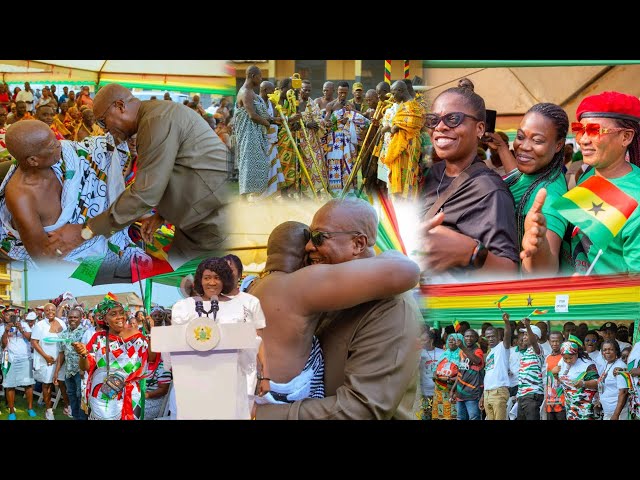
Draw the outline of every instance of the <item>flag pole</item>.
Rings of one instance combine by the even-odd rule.
[[[136,272],[137,274],[139,287],[145,310],[145,320],[143,323],[143,334],[147,335],[148,331],[147,333],[145,325],[146,321],[146,317],[150,314],[149,313],[146,307],[145,297],[140,276],[140,274],[138,262],[138,257],[137,253],[134,253],[134,260],[136,268]]]
[[[603,251],[604,250],[600,249],[597,254],[590,266],[585,275],[586,276],[590,275],[596,263],[599,259],[603,252]]]

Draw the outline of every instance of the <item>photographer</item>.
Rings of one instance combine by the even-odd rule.
[[[10,410],[8,420],[17,420],[14,406],[15,398],[15,388],[19,386],[24,387],[28,404],[27,414],[31,417],[35,417],[36,413],[33,409],[33,387],[34,381],[32,374],[28,343],[31,337],[31,328],[25,323],[21,322],[20,317],[6,308],[3,313],[4,321],[4,331],[0,341],[3,349],[2,358],[3,385],[8,406]]]

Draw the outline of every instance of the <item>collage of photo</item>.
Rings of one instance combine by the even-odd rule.
[[[0,60],[0,394],[0,420],[392,420],[632,420],[640,418],[640,196],[640,88],[636,84],[640,62],[381,60]]]

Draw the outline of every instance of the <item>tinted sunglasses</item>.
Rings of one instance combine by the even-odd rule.
[[[106,129],[105,117],[108,112],[118,100],[116,100],[107,108],[101,118],[93,120],[101,129]]]
[[[312,243],[316,248],[322,245],[325,239],[329,239],[331,235],[342,234],[348,234],[356,236],[363,235],[361,232],[355,231],[342,231],[334,232],[314,231],[310,231],[305,228],[305,238],[308,242],[310,239]]]
[[[454,128],[460,125],[464,120],[467,117],[471,118],[477,121],[480,121],[480,119],[468,114],[461,112],[451,112],[441,116],[436,114],[427,114],[426,117],[426,124],[425,122],[427,128],[435,128],[442,121],[446,126],[450,128]]]
[[[597,137],[604,134],[613,133],[629,129],[625,128],[616,127],[610,128],[606,128],[597,123],[588,123],[584,125],[578,122],[571,122],[571,130],[575,135],[578,140],[586,133],[590,137]]]

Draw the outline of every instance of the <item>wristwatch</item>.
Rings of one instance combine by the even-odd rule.
[[[485,245],[478,239],[474,239],[476,246],[473,251],[468,265],[476,269],[481,269],[484,265],[486,261],[489,252]]]
[[[82,229],[80,233],[82,238],[85,240],[88,240],[94,237],[94,233],[90,228],[87,222]]]

